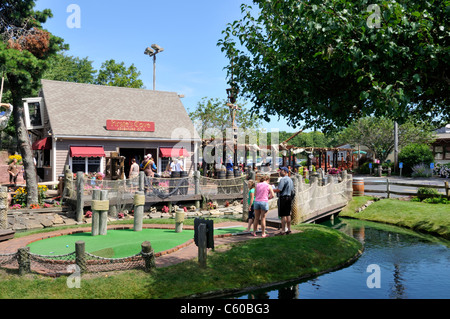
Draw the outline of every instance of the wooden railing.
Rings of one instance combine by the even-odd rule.
[[[417,196],[417,190],[415,193],[409,192],[404,192],[390,189],[393,186],[401,186],[419,188],[430,188],[440,190],[444,190],[444,193],[436,194],[422,195],[420,196],[427,197],[445,196],[450,200],[450,190],[448,182],[444,182],[443,185],[424,184],[414,183],[410,183],[402,181],[397,181],[387,178],[386,180],[376,181],[364,181],[364,193],[386,193],[388,198],[390,198],[391,194],[405,196]],[[365,185],[386,185],[386,189],[384,190],[367,189]]]

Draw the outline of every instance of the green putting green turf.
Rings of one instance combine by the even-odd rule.
[[[86,251],[97,256],[109,258],[117,258],[128,257],[137,254],[141,251],[141,244],[145,241],[150,241],[155,252],[165,251],[182,244],[194,238],[194,230],[184,230],[180,233],[176,233],[173,229],[144,229],[140,232],[136,232],[131,229],[125,230],[108,230],[107,236],[92,236],[90,232],[67,235],[50,238],[37,241],[28,245],[32,253],[41,255],[52,256],[67,254],[75,251],[75,243],[78,241],[85,241]],[[214,229],[214,235],[230,233],[236,233],[244,231],[245,227],[234,227],[230,228]]]

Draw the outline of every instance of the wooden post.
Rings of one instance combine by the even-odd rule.
[[[207,227],[205,223],[201,223],[198,227],[198,261],[201,268],[206,268],[207,263],[206,258],[207,260],[207,234],[206,236]]]
[[[243,181],[243,206],[242,204],[243,209],[242,214],[243,212],[242,221],[246,222],[249,216],[249,209],[248,205],[249,195],[248,196],[249,191],[247,182],[244,178]]]
[[[79,267],[81,272],[86,272],[87,270],[86,260],[85,247],[85,242],[83,241],[78,241],[75,243],[76,263],[78,267]]]
[[[100,217],[98,212],[92,209],[92,217],[91,234],[92,236],[96,236],[99,235],[99,226],[100,220],[99,222]],[[100,200],[100,190],[93,190],[92,196],[92,200]]]
[[[144,191],[137,191],[134,197],[134,231],[142,231],[145,201],[145,195]]]
[[[0,189],[0,229],[7,229],[8,227],[8,219],[7,215],[8,211],[8,187],[3,187],[3,185]]]
[[[145,177],[146,177],[144,172],[140,172],[139,175],[139,190],[140,192],[144,192],[145,190]]]
[[[77,201],[76,214],[76,218],[77,222],[81,222],[83,218],[84,210],[84,188],[85,184],[84,177],[84,172],[77,172]]]
[[[108,217],[109,205],[108,194],[108,190],[101,190],[100,195],[100,200],[105,202],[104,203],[104,207],[100,210],[99,211],[100,218],[99,219],[99,234],[102,235],[107,235],[107,225]],[[105,203],[108,202],[107,204]]]
[[[30,247],[24,247],[18,249],[18,255],[19,275],[24,275],[31,272],[31,264],[29,252],[30,252]]]
[[[183,225],[185,217],[185,213],[182,211],[177,211],[175,214],[175,218],[176,226],[175,231],[176,229],[176,233],[181,233],[183,229]]]
[[[445,185],[445,189],[446,195],[448,200],[450,200],[450,193],[449,184],[446,180]]]
[[[387,177],[386,181],[387,193],[387,198],[390,198],[390,187],[389,180]]]
[[[200,193],[200,172],[198,171],[194,171],[193,178],[194,176],[194,183],[195,191],[195,195],[199,195]],[[198,200],[196,200],[195,203],[196,208],[199,209],[200,207],[200,201]],[[206,169],[205,167],[204,169]]]
[[[142,243],[141,247],[142,251],[141,253],[144,259],[145,263],[145,272],[149,272],[156,267],[155,265],[155,261],[154,250],[153,250],[150,241],[146,241]]]

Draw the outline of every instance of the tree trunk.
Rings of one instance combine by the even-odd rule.
[[[33,153],[27,129],[26,128],[24,118],[24,108],[22,98],[20,91],[15,89],[17,87],[14,82],[14,76],[9,76],[10,89],[13,96],[13,115],[16,128],[18,144],[20,152],[22,157],[24,168],[26,174],[25,178],[27,189],[27,205],[36,204],[38,203],[38,188],[36,168],[34,164]]]

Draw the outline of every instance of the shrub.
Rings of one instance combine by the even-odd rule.
[[[414,177],[428,177],[432,176],[433,171],[432,170],[430,167],[422,163],[420,164],[414,165],[412,169],[412,174],[410,174]]]
[[[409,175],[412,173],[412,169],[415,165],[420,164],[428,165],[434,162],[433,154],[429,148],[429,146],[425,144],[417,144],[413,143],[406,146],[402,149],[398,156],[398,161],[403,163],[403,172],[405,175]]]

